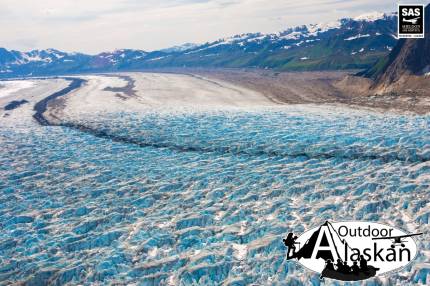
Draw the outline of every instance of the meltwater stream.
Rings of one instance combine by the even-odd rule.
[[[246,112],[236,111],[189,113],[114,114],[77,121],[68,120],[62,126],[46,127],[24,126],[16,127],[0,126],[0,284],[26,283],[30,285],[98,284],[143,285],[306,285],[319,285],[318,276],[285,259],[286,251],[281,239],[290,231],[301,232],[328,219],[338,221],[351,219],[383,222],[412,231],[429,232],[430,140],[430,116],[382,115],[364,112],[330,112],[326,109],[298,107],[286,107],[281,109]],[[416,262],[401,273],[375,278],[365,285],[398,285],[426,283],[428,272],[429,235],[425,234],[418,243],[422,250]]]

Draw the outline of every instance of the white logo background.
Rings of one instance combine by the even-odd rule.
[[[328,227],[322,225],[316,244],[320,250],[332,250],[336,262],[338,252],[341,259],[345,262],[345,252],[347,252],[348,257],[347,261],[352,264],[350,258],[353,253],[352,248],[357,248],[362,255],[366,247],[371,250],[366,252],[371,255],[372,259],[368,260],[368,264],[380,269],[376,275],[379,275],[393,271],[399,270],[407,265],[414,260],[417,254],[417,245],[412,237],[401,238],[404,248],[399,244],[395,245],[394,249],[397,261],[387,261],[386,256],[393,251],[391,247],[395,239],[384,239],[372,240],[372,238],[377,238],[408,235],[405,231],[389,226],[378,223],[353,221],[347,222],[333,222],[329,224],[333,226],[332,230],[336,230],[337,234],[332,231],[333,236],[328,232]],[[321,273],[325,266],[325,262],[323,258],[316,259],[317,248],[315,248],[311,258],[301,258],[298,262],[303,266],[315,272]],[[319,230],[320,226],[307,230],[297,238],[296,242],[300,243],[299,248],[303,247],[310,238],[314,232]],[[369,231],[370,236],[350,236],[358,232],[358,228],[366,229],[365,235]],[[323,236],[322,233],[325,233],[328,239],[329,246],[319,246]],[[375,242],[377,251],[384,249],[380,254],[384,261],[381,261],[379,257],[374,257],[374,253]],[[346,241],[349,247],[345,251],[345,243],[342,241]],[[337,246],[337,253],[334,249],[333,242]],[[410,253],[409,258],[407,251],[400,249],[408,249]],[[402,261],[398,260],[402,255]]]

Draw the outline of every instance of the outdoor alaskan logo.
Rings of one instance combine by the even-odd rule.
[[[424,5],[420,4],[416,5],[410,5],[412,4],[407,5],[399,4],[398,7],[398,38],[424,38],[424,23],[425,19],[424,14]]]
[[[309,230],[298,236],[291,233],[283,240],[287,249],[287,260],[297,260],[301,265],[310,270],[321,274],[320,279],[327,278],[344,281],[356,281],[365,280],[375,276],[397,271],[408,265],[416,256],[418,251],[414,238],[422,233],[409,234],[399,229],[378,223],[357,221],[339,222],[328,222]]]

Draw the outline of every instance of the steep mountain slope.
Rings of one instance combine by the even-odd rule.
[[[265,34],[257,33],[237,35],[201,45],[188,44],[158,51],[148,52],[137,50],[119,50],[92,56],[78,53],[66,53],[51,49],[45,50],[37,50],[25,53],[0,49],[0,77],[6,77],[67,74],[73,73],[116,71],[180,67],[271,68],[279,70],[321,70],[369,68],[382,56],[386,56],[398,40],[395,38],[397,17],[394,13],[389,15],[377,13],[351,19],[343,19],[329,24],[306,25],[288,29],[276,34]]]
[[[430,4],[425,9],[425,39],[400,39],[397,44],[387,58],[381,60],[374,66],[362,74],[375,80],[373,87],[376,90],[380,93],[397,90],[415,88],[419,81],[423,81],[422,76],[428,74],[430,71]]]
[[[335,83],[336,88],[341,92],[349,96],[353,104],[375,108],[398,110],[422,114],[428,114],[430,111],[430,52],[430,4],[425,9],[426,20],[425,33],[424,39],[401,39],[389,55],[380,59],[377,63],[366,70],[354,76],[350,75]]]
[[[410,74],[421,75],[430,72],[430,5],[427,5],[425,12],[425,35],[424,39],[401,39],[398,43],[395,48],[390,54],[389,59],[381,74],[377,75],[378,83],[391,83],[400,79],[403,74]]]

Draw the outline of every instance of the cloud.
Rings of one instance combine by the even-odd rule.
[[[147,50],[159,49],[187,42],[204,42],[240,33],[251,32],[276,32],[291,26],[311,23],[332,21],[342,17],[353,16],[377,10],[387,12],[396,10],[397,4],[391,0],[300,0],[164,0],[61,0],[19,0],[0,0],[0,19],[2,44],[9,48],[26,50],[34,45],[38,48],[46,48],[50,47],[70,51],[78,51],[92,53],[120,48],[135,48]],[[27,44],[21,39],[31,39]]]

